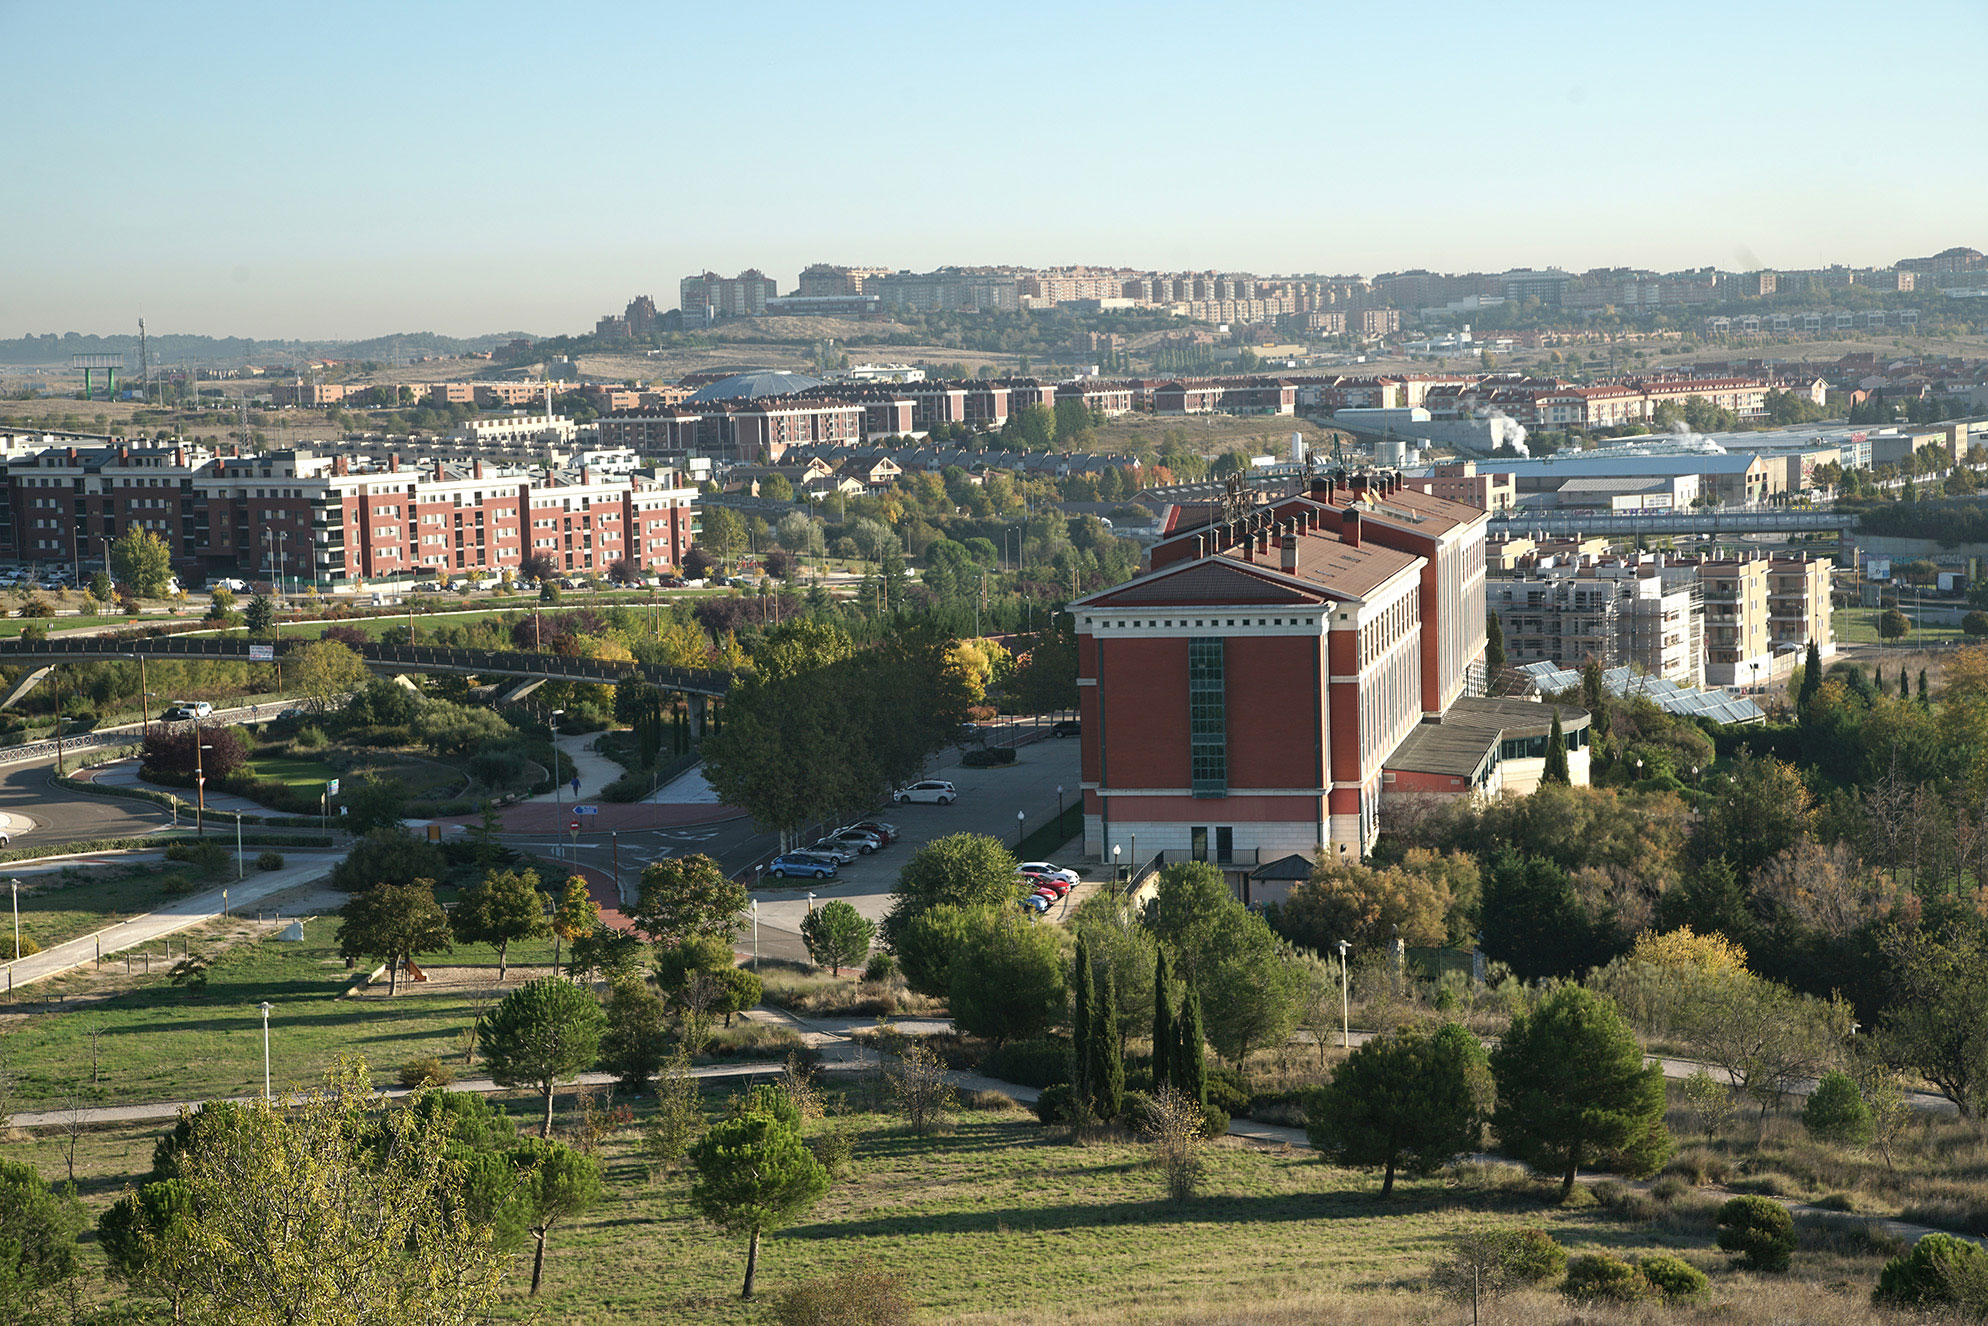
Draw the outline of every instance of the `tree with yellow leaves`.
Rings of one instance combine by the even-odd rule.
[[[1738,972],[1745,970],[1747,958],[1744,948],[1718,933],[1696,934],[1688,924],[1666,932],[1645,931],[1638,935],[1629,957],[1631,961],[1663,968],[1683,968],[1702,973]]]

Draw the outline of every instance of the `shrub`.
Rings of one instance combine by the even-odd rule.
[[[1680,1153],[1666,1166],[1663,1173],[1683,1178],[1695,1186],[1724,1183],[1730,1178],[1732,1170],[1730,1161],[1718,1154],[1703,1148],[1692,1148]]]
[[[872,954],[864,969],[863,980],[867,983],[884,983],[897,973],[898,965],[894,955],[880,951]]]
[[[1584,1303],[1603,1302],[1633,1303],[1658,1298],[1660,1290],[1635,1267],[1621,1259],[1605,1253],[1589,1253],[1574,1258],[1569,1262],[1562,1292],[1571,1298]]]
[[[1873,1134],[1872,1115],[1854,1080],[1840,1070],[1825,1073],[1802,1110],[1802,1122],[1810,1135],[1821,1141],[1856,1145],[1869,1142]]]
[[[1069,1082],[1072,1047],[1067,1038],[1051,1035],[1012,1042],[994,1049],[979,1064],[980,1071],[988,1077],[1040,1089]]]
[[[279,852],[267,851],[259,854],[256,860],[256,865],[259,870],[267,872],[281,870],[284,866],[284,858]]]
[[[1666,1204],[1673,1202],[1684,1196],[1692,1190],[1692,1185],[1676,1174],[1666,1173],[1652,1183],[1649,1191],[1652,1198]]]
[[[1924,1235],[1908,1253],[1885,1264],[1872,1297],[1877,1304],[1902,1307],[1955,1307],[1970,1315],[1988,1315],[1988,1253],[1972,1242],[1942,1232]]]
[[[853,1156],[853,1140],[848,1133],[839,1129],[819,1133],[807,1140],[808,1149],[832,1178],[839,1177]]]
[[[1717,1244],[1720,1249],[1741,1256],[1748,1269],[1762,1271],[1786,1270],[1796,1243],[1791,1212],[1779,1203],[1763,1196],[1736,1196],[1726,1202],[1719,1211]]]
[[[1209,1102],[1202,1107],[1202,1134],[1207,1137],[1220,1137],[1228,1133],[1231,1122],[1231,1115],[1216,1104]]]
[[[1251,1093],[1240,1070],[1221,1064],[1209,1064],[1206,1070],[1206,1100],[1210,1104],[1218,1107],[1230,1117],[1247,1114],[1251,1103]]]
[[[41,951],[41,946],[33,939],[24,935],[18,938],[18,952],[20,957],[33,956]]]
[[[294,747],[305,750],[315,750],[323,748],[329,740],[321,728],[313,724],[304,724],[296,733],[293,739]]]
[[[438,1058],[430,1057],[407,1062],[398,1070],[397,1079],[400,1086],[413,1090],[429,1087],[447,1087],[453,1080],[453,1069]]]
[[[1557,1276],[1567,1265],[1568,1253],[1552,1236],[1537,1228],[1527,1227],[1509,1231],[1504,1237],[1503,1264],[1508,1280],[1526,1284],[1536,1284]]]
[[[905,1326],[913,1320],[913,1307],[905,1292],[902,1277],[871,1265],[861,1265],[831,1276],[808,1281],[784,1291],[776,1301],[773,1317],[782,1326]]]
[[[1704,1296],[1709,1288],[1709,1278],[1695,1267],[1675,1256],[1664,1254],[1655,1254],[1641,1259],[1636,1268],[1648,1282],[1653,1285],[1666,1302],[1679,1302],[1695,1300]]]
[[[1039,1120],[1046,1125],[1075,1121],[1079,1107],[1079,1100],[1074,1087],[1067,1082],[1055,1084],[1043,1089],[1032,1107]]]

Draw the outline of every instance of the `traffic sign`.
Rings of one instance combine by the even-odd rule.
[[[576,815],[595,815],[598,811],[598,806],[589,804],[584,805],[575,805],[573,813]]]
[[[581,828],[580,821],[576,819],[569,822],[569,832],[575,834],[579,832]]]
[[[250,644],[249,649],[249,657],[251,662],[270,662],[274,660],[275,654],[274,646],[265,644]]]
[[[340,789],[340,779],[334,778],[327,781],[326,790],[326,796],[338,796]]]

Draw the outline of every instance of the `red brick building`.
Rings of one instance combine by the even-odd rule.
[[[1270,502],[1230,518],[1176,508],[1143,576],[1072,604],[1078,641],[1086,852],[1102,860],[1154,852],[1245,865],[1322,850],[1364,853],[1374,842],[1389,760],[1423,724],[1437,724],[1461,697],[1481,693],[1485,631],[1485,510],[1404,488],[1397,478],[1318,479],[1308,493]],[[1501,747],[1495,729],[1467,759],[1445,750],[1457,781],[1422,757],[1410,772],[1415,786],[1459,792],[1484,789]]]

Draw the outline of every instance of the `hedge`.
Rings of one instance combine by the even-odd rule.
[[[190,814],[196,802],[152,789],[101,784],[62,774],[53,780],[61,787],[90,794],[147,801],[169,810],[175,803]],[[264,816],[242,813],[216,808],[205,810],[206,816],[232,825],[238,817],[244,825],[259,825],[270,828],[299,828],[324,830],[324,823],[319,816],[276,815]]]
[[[197,840],[191,832],[176,834],[166,833],[137,837],[92,839],[0,849],[0,862],[37,859],[54,856],[111,851],[158,849],[177,841]],[[322,835],[276,835],[246,832],[239,838],[242,845],[297,848],[328,848],[336,846],[334,838]],[[210,840],[227,847],[234,835],[210,835]]]

